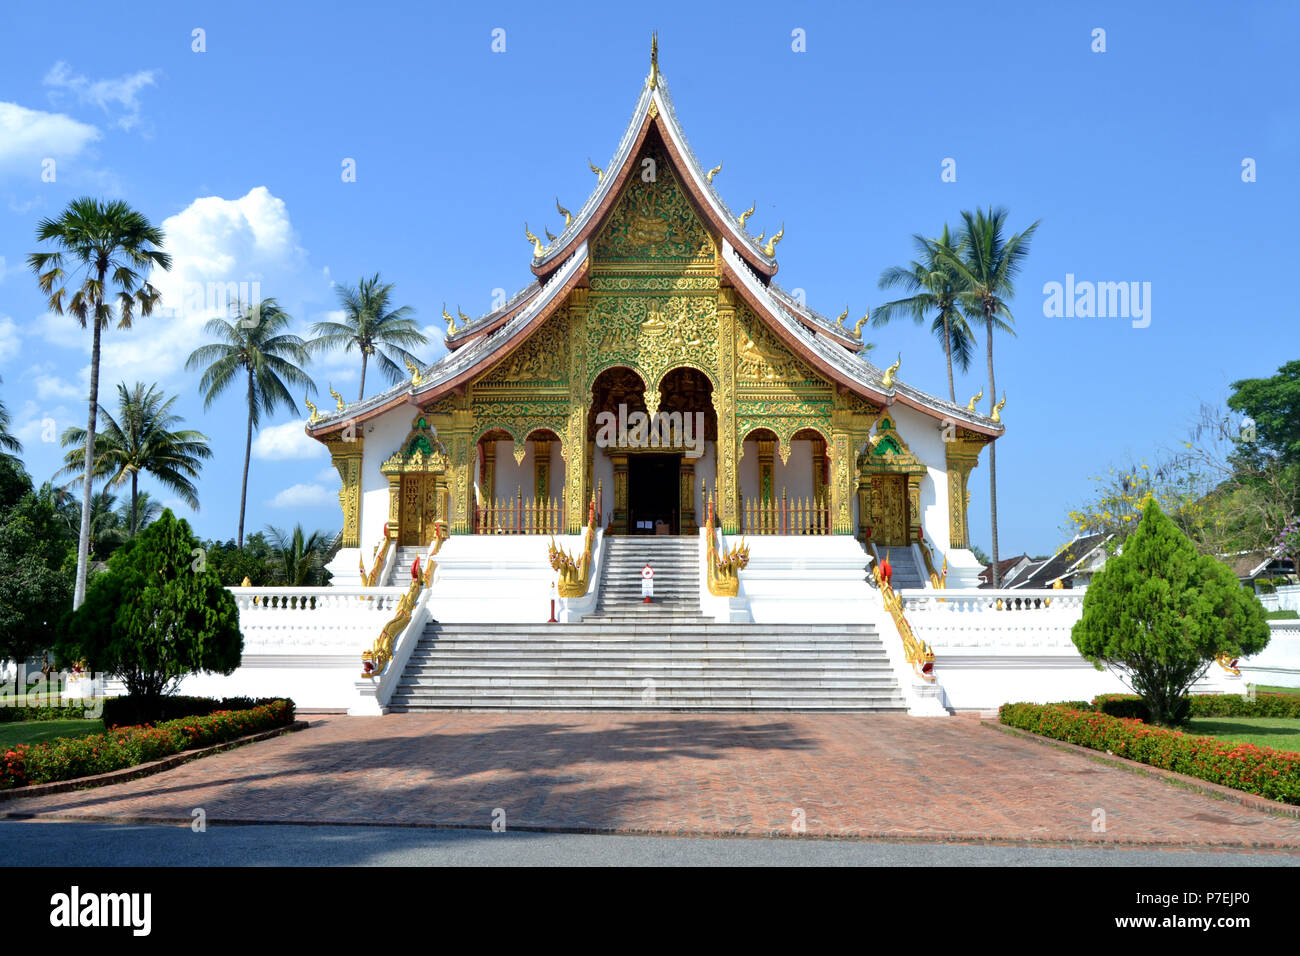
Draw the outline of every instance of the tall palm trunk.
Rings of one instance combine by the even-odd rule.
[[[249,411],[246,438],[246,446],[241,489],[241,497],[238,528],[237,547],[242,549],[244,537],[244,527],[247,487],[251,452],[251,444],[253,432],[254,400],[255,396],[253,372],[251,366],[248,370],[249,383],[248,388],[248,401]]]
[[[368,356],[364,348],[362,348],[362,362],[359,393],[358,400],[360,403],[364,398],[364,390],[366,374]]]
[[[102,299],[101,294],[92,305],[92,355],[89,400],[89,411],[84,462],[84,481],[81,519],[79,533],[77,570],[74,591],[73,610],[79,608],[84,601],[86,592],[90,551],[90,534],[94,452],[98,407],[97,403],[101,347],[101,326],[99,312]],[[106,269],[101,268],[98,275],[99,289],[103,288]]]
[[[996,469],[996,442],[992,440],[989,444],[989,460],[990,490],[992,583],[994,588],[1000,587],[997,516]],[[987,354],[987,361],[990,392],[990,416],[996,405],[996,389],[994,375],[993,350],[993,325],[991,312],[986,307]]]
[[[138,529],[138,473],[132,470],[131,475],[131,518],[129,531],[130,537],[134,537]]]
[[[948,381],[950,392],[950,401],[956,404],[952,362],[951,342],[950,331],[950,322],[948,312],[944,310],[943,315],[944,341],[947,369]]]

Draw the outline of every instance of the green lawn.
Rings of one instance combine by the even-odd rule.
[[[103,732],[104,728],[102,720],[74,719],[55,720],[0,723],[0,748],[6,748],[21,744],[45,743],[60,737],[77,737],[92,733]]]
[[[1300,695],[1300,687],[1286,687],[1266,685],[1255,685],[1255,693],[1276,693],[1290,695]]]
[[[1266,718],[1215,717],[1192,719],[1184,730],[1187,734],[1197,736],[1210,736],[1223,740],[1248,743],[1280,750],[1300,752],[1300,719],[1288,718]]]
[[[1265,611],[1265,618],[1268,620],[1290,620],[1300,617],[1300,612],[1293,610],[1277,610],[1273,611]]]

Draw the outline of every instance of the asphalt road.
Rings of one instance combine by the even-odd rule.
[[[0,821],[0,859],[10,866],[760,866],[1184,866],[1189,867],[1300,866],[1300,854],[1168,850],[1065,848],[784,839],[706,839],[372,827],[304,826],[210,826],[202,834],[185,827]]]

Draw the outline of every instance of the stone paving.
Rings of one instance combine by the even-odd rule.
[[[446,712],[368,718],[312,717],[309,729],[208,757],[148,778],[91,790],[0,803],[0,816],[82,820],[190,823],[194,808],[204,808],[209,823],[261,822],[490,827],[503,810],[507,828],[696,835],[791,836],[802,819],[809,837],[1267,848],[1300,854],[1300,820],[1221,800],[969,721],[879,715],[745,714],[510,714]],[[1094,809],[1105,811],[1105,832],[1093,832]]]

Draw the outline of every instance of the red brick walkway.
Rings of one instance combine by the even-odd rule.
[[[808,835],[934,840],[979,840],[1272,847],[1300,853],[1300,821],[1222,801],[964,720],[841,715],[521,714],[446,713],[375,718],[315,717],[310,729],[202,759],[149,778],[93,790],[11,801],[0,806],[0,815],[33,814],[46,818],[190,822],[193,808],[204,808],[209,822],[351,823],[488,827],[501,807],[507,827],[694,834],[789,835],[801,809]],[[1106,832],[1093,832],[1094,809],[1105,811]]]

